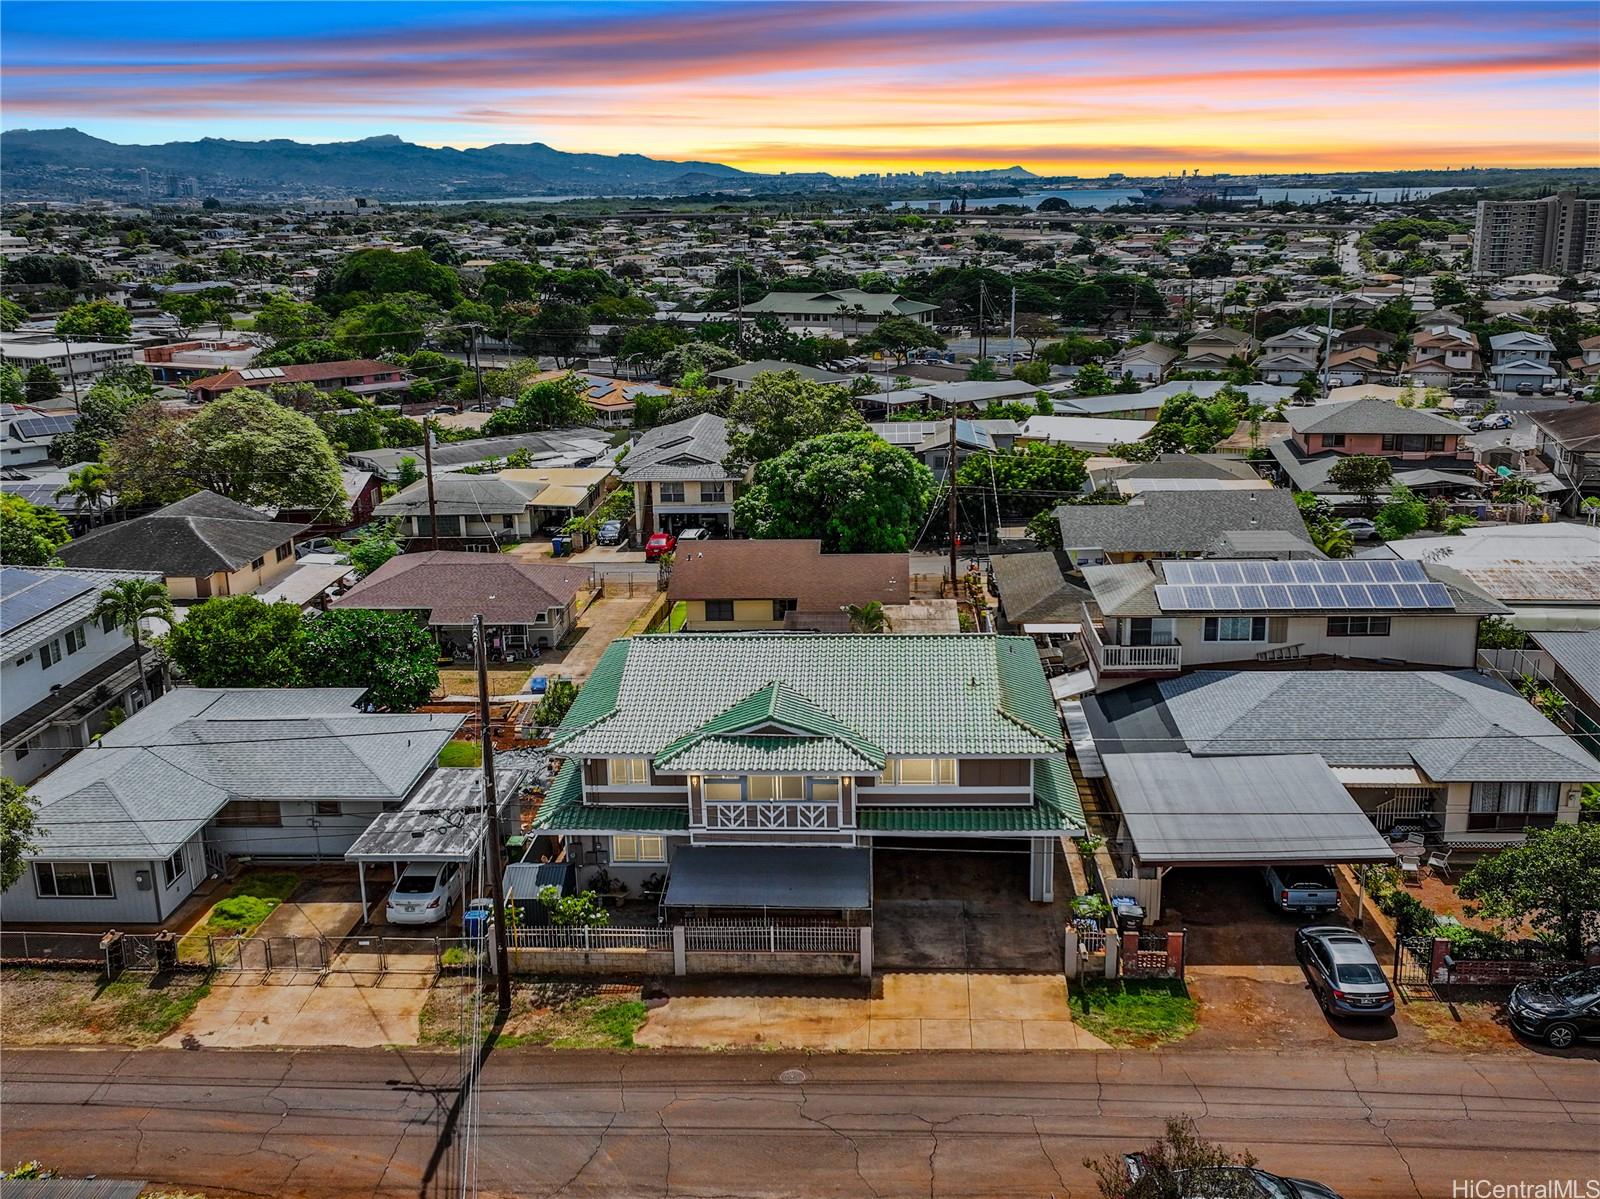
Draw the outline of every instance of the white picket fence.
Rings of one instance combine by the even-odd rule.
[[[861,941],[860,929],[854,927],[774,924],[749,922],[691,922],[685,925],[685,943],[687,952],[775,953],[858,953]]]
[[[508,947],[515,949],[559,949],[587,951],[624,949],[639,950],[672,950],[672,929],[665,927],[577,927],[528,927],[509,930]]]

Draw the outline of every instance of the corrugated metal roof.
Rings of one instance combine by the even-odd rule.
[[[670,907],[756,908],[865,911],[872,907],[871,850],[845,847],[733,846],[701,846],[682,848],[674,855],[663,904]]]

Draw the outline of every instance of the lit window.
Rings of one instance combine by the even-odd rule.
[[[649,763],[646,758],[610,759],[607,764],[607,778],[610,785],[643,785],[649,783]]]
[[[743,781],[736,777],[731,778],[706,778],[703,785],[704,799],[709,802],[738,802],[744,799]]]
[[[838,803],[840,796],[840,785],[837,779],[812,779],[809,784],[809,796],[812,801],[820,803]]]
[[[888,762],[880,781],[885,785],[916,786],[954,786],[956,782],[956,760],[952,758],[902,758]]]
[[[620,835],[611,837],[611,863],[659,863],[665,861],[665,850],[664,839],[658,836]]]
[[[748,781],[748,793],[750,799],[767,801],[788,800],[800,800],[804,793],[804,780],[798,776],[751,776]]]

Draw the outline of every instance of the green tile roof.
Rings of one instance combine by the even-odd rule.
[[[609,646],[554,739],[553,745],[569,756],[655,756],[699,736],[738,730],[753,714],[842,741],[869,756],[1040,756],[1064,749],[1052,699],[1031,639],[968,634],[928,635],[829,634],[796,636],[745,634],[673,634],[635,637]]]
[[[601,832],[687,833],[688,828],[687,807],[602,805],[585,805],[582,801],[581,778],[577,762],[569,760],[563,766],[549,786],[532,823],[532,827],[546,833],[579,834]]]
[[[764,771],[803,770],[840,773],[878,773],[886,762],[883,751],[782,682],[773,682],[746,697],[700,727],[669,744],[656,755],[656,766],[675,773],[714,770]],[[769,732],[774,726],[784,731],[780,736]]]
[[[1002,835],[1006,834],[1077,833],[1084,830],[1084,817],[1068,763],[1057,758],[1035,761],[1034,804],[1030,807],[970,807],[948,806],[906,807],[863,807],[857,812],[860,830],[875,833],[937,833]]]

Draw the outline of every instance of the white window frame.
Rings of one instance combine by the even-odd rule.
[[[1217,616],[1203,618],[1203,640],[1208,643],[1253,642],[1265,642],[1268,638],[1267,618],[1263,616]],[[1242,623],[1244,636],[1239,635]]]
[[[1368,637],[1389,637],[1392,629],[1391,617],[1387,615],[1340,615],[1328,617],[1327,635],[1331,638]]]
[[[169,888],[173,886],[187,874],[187,861],[185,848],[181,848],[162,863],[164,885]]]
[[[746,778],[745,793],[747,799],[760,802],[799,802],[805,798],[805,778],[798,775],[753,775]]]
[[[650,763],[648,758],[622,758],[620,759],[607,759],[607,784],[613,786],[635,786],[650,785]]]
[[[879,781],[882,786],[923,787],[952,787],[957,785],[958,773],[957,759],[950,757],[888,759]],[[905,777],[905,767],[914,763],[918,764],[927,763],[930,767],[930,780],[915,777],[908,781]]]
[[[36,894],[41,898],[60,899],[96,899],[116,897],[114,875],[109,862],[101,861],[61,862],[36,860],[33,864]],[[68,866],[88,866],[92,893],[84,895],[61,894],[56,876],[57,867]],[[97,869],[104,871],[106,890],[100,891],[96,875]],[[47,874],[50,881],[48,890],[43,884]]]
[[[615,864],[657,864],[666,862],[665,840],[661,836],[638,834],[613,835],[610,840],[610,863]]]

